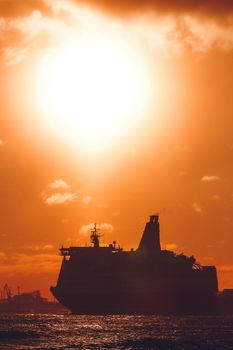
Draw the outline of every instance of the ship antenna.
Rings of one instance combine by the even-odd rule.
[[[91,233],[90,240],[91,238],[91,243],[93,243],[94,247],[95,248],[99,248],[99,239],[101,236],[98,232],[99,229],[97,229],[97,225],[98,224],[94,223],[94,227],[91,229]]]

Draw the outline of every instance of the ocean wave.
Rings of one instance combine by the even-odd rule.
[[[221,347],[220,344],[216,345],[211,344],[206,340],[197,341],[191,340],[166,339],[150,338],[144,338],[135,340],[130,339],[123,342],[122,347],[129,350],[133,349],[138,350],[221,350],[230,350],[232,349],[230,345]]]
[[[37,338],[41,336],[37,333],[38,332],[27,330],[28,331],[12,330],[1,330],[0,333],[0,341],[3,340],[11,340],[18,339],[33,338]]]
[[[5,315],[0,318],[0,350],[71,350],[75,349],[96,350],[106,350],[110,349],[119,350],[233,350],[233,317],[193,317],[127,316],[79,316],[29,315]]]

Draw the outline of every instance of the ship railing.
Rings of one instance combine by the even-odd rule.
[[[196,262],[193,264],[193,265],[192,269],[197,270],[203,270],[203,268],[200,263]]]
[[[70,256],[70,249],[68,248],[61,247],[60,250],[60,255],[65,256]]]

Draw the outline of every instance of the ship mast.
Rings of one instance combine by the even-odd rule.
[[[99,239],[101,236],[98,232],[97,225],[98,224],[94,223],[94,227],[95,228],[91,229],[91,234],[90,239],[92,244],[93,242],[94,248],[99,248]]]

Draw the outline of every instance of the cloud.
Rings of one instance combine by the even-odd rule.
[[[221,239],[222,240],[216,240],[216,244],[220,245],[224,245],[226,243],[225,240]]]
[[[84,198],[82,199],[83,203],[87,205],[91,203],[93,199],[92,196],[87,195],[82,197]]]
[[[187,174],[187,172],[185,171],[179,171],[178,174],[180,177],[186,176]]]
[[[114,230],[114,226],[111,224],[107,223],[103,223],[99,225],[96,226],[100,228],[98,229],[105,230],[111,232]]]
[[[78,197],[76,193],[67,192],[63,193],[58,193],[60,192],[53,194],[49,196],[45,199],[45,203],[49,205],[59,205],[73,201]]]
[[[90,5],[94,5],[111,10],[114,14],[124,13],[131,9],[134,14],[124,22],[117,19],[111,18],[111,24],[116,23],[108,28],[115,30],[117,25],[117,32],[125,31],[124,36],[135,34],[135,38],[131,37],[131,41],[135,41],[140,40],[143,44],[147,44],[153,52],[180,54],[187,50],[191,50],[197,52],[205,52],[211,49],[215,46],[224,50],[233,48],[233,3],[231,4],[225,0],[220,5],[218,0],[199,0],[198,5],[196,0],[189,1],[183,0],[157,1],[151,0],[143,1],[139,0],[135,1],[131,0],[110,1],[106,0],[84,0],[83,3]],[[71,15],[73,14],[80,23],[85,24],[79,16],[88,19],[88,22],[98,24],[95,17],[91,18],[91,13],[84,12],[80,6],[81,1],[76,1],[77,7],[71,6],[70,2],[59,1],[59,7]],[[225,21],[216,21],[216,17],[221,17],[221,14],[232,15]],[[197,16],[203,12],[205,16]],[[100,17],[100,21],[103,21],[103,17]],[[151,11],[141,11],[148,9]],[[56,2],[53,3],[55,7]]]
[[[173,251],[178,249],[178,245],[174,243],[167,243],[169,244],[165,244],[165,248],[166,250],[170,250]]]
[[[70,9],[74,8],[74,5],[86,5],[90,7],[94,6],[94,7],[111,12],[113,14],[121,15],[145,11],[153,11],[159,13],[177,14],[190,13],[203,13],[210,16],[229,16],[233,11],[233,4],[231,0],[175,0],[144,0],[146,1],[138,0],[111,0],[113,1],[105,0],[29,0],[25,1],[13,0],[0,0],[0,12],[3,17],[18,17],[27,16],[34,10],[38,10],[47,15],[51,15],[51,9],[58,11],[70,8]]]
[[[69,29],[65,22],[58,18],[50,17],[46,16],[39,10],[36,7],[31,13],[25,16],[13,16],[6,20],[2,17],[0,17],[0,32],[2,35],[0,42],[3,56],[7,65],[14,65],[19,63],[29,56],[30,53],[39,52],[43,46],[44,48],[59,42],[65,38]]]
[[[111,1],[107,0],[75,0],[76,3],[81,3],[91,5],[96,7],[102,9],[106,10],[114,14],[129,14],[137,12],[148,11],[153,11],[161,13],[175,14],[194,13],[203,13],[210,16],[227,16],[233,12],[233,5],[232,1],[228,0],[175,0],[147,0],[143,1],[141,0],[115,0]]]
[[[233,23],[230,25],[224,25],[215,21],[212,19],[200,19],[190,16],[185,16],[184,20],[186,27],[188,29],[187,38],[183,38],[190,47],[195,48],[195,51],[204,52],[208,51],[212,48],[217,47],[223,50],[227,50],[232,48],[233,42],[233,36],[232,38],[233,30]]]
[[[153,54],[172,55],[180,55],[189,50],[200,53],[207,52],[216,47],[222,50],[231,50],[233,46],[233,15],[231,1],[204,0],[192,1],[179,0],[175,2],[171,0],[167,1],[155,1],[151,0],[143,1],[124,0],[114,1],[100,0],[80,1],[46,0],[36,1],[30,0],[26,2],[15,0],[2,0],[0,4],[0,31],[2,35],[0,41],[2,54],[7,65],[14,65],[20,63],[35,53],[39,55],[51,48],[62,43],[65,39],[78,36],[82,33],[98,33],[102,35],[106,33],[124,38],[133,45],[149,49]],[[93,5],[100,8],[110,10],[115,14],[134,13],[125,20],[116,16],[114,17],[105,16],[101,13],[93,10]],[[221,19],[223,15],[228,16],[227,20],[216,21],[216,17]],[[198,16],[203,12],[206,16]],[[82,6],[84,4],[90,7]]]
[[[44,250],[49,250],[54,248],[54,245],[48,244],[46,245],[45,245],[41,248]]]
[[[28,52],[26,48],[24,48],[10,47],[12,46],[5,48],[3,51],[4,56],[7,63],[7,65],[15,65],[19,63],[25,58],[27,57]]]
[[[54,245],[48,244],[46,245],[42,245],[44,246],[38,245],[31,245],[23,247],[23,248],[34,251],[45,250],[49,250],[54,248]]]
[[[70,187],[70,186],[67,182],[62,179],[58,179],[54,181],[47,186],[51,189],[69,189]]]
[[[219,265],[218,267],[218,271],[221,272],[227,272],[232,273],[233,271],[233,264],[228,265],[230,264],[226,265]]]
[[[84,236],[88,236],[86,235],[90,234],[90,230],[93,229],[94,225],[94,223],[89,223],[91,224],[87,224],[80,227],[79,233]],[[97,229],[103,230],[105,231],[112,232],[114,230],[114,226],[112,224],[106,223],[100,223],[102,224],[97,224]]]
[[[57,204],[61,204],[69,202],[74,200],[78,198],[79,197],[82,202],[86,205],[89,205],[92,201],[93,200],[92,196],[88,195],[79,195],[78,197],[77,193],[68,191],[65,191],[71,188],[71,187],[65,180],[61,179],[56,179],[56,180],[48,184],[48,188],[53,192],[55,192],[56,193],[51,193],[49,194],[45,192],[42,192],[41,196],[44,200],[45,203],[50,205]],[[55,191],[57,190],[62,190],[59,192]],[[66,221],[68,220],[64,221],[62,222],[68,222]]]
[[[202,260],[206,262],[204,263],[210,263],[214,261],[214,257],[210,256],[206,256],[208,257],[202,257]]]
[[[203,212],[203,208],[204,209],[202,205],[196,202],[194,202],[193,204],[192,202],[192,207],[195,212],[199,213]]]
[[[215,194],[211,196],[211,199],[215,200],[219,200],[221,197],[217,194]]]
[[[16,0],[0,0],[0,12],[1,16],[8,18],[15,17],[20,17],[29,15],[33,10],[37,9],[46,14],[48,14],[51,12],[46,4],[46,1],[40,0],[28,0],[24,1]]]
[[[45,203],[49,205],[59,205],[73,201],[78,198],[77,194],[78,193],[65,191],[66,192],[57,192],[50,194],[45,193],[47,192],[43,192],[41,195],[44,200]],[[58,179],[48,184],[48,188],[51,190],[67,190],[71,187],[65,180],[61,179]]]
[[[4,254],[4,264],[0,264],[0,273],[8,273],[12,275],[16,273],[23,272],[21,273],[29,274],[33,271],[37,272],[41,272],[41,270],[46,271],[53,271],[59,269],[60,260],[60,256],[57,254],[42,253],[30,254],[17,253],[13,252],[15,253]]]
[[[83,225],[82,225],[80,229],[79,228],[79,233],[84,236],[86,236],[89,232],[90,234],[90,230],[93,229],[94,223],[89,224]]]
[[[64,21],[63,21],[58,18],[56,18],[45,16],[38,10],[34,10],[29,16],[23,17],[18,17],[11,19],[8,26],[12,29],[17,30],[24,35],[24,40],[30,41],[34,39],[43,33],[47,33],[55,35],[57,30],[57,34],[63,31],[64,32],[66,28]]]
[[[216,175],[204,175],[201,179],[200,181],[203,182],[208,182],[219,181],[220,179],[220,177]]]
[[[5,258],[6,254],[4,252],[0,251],[0,259],[1,259]]]

